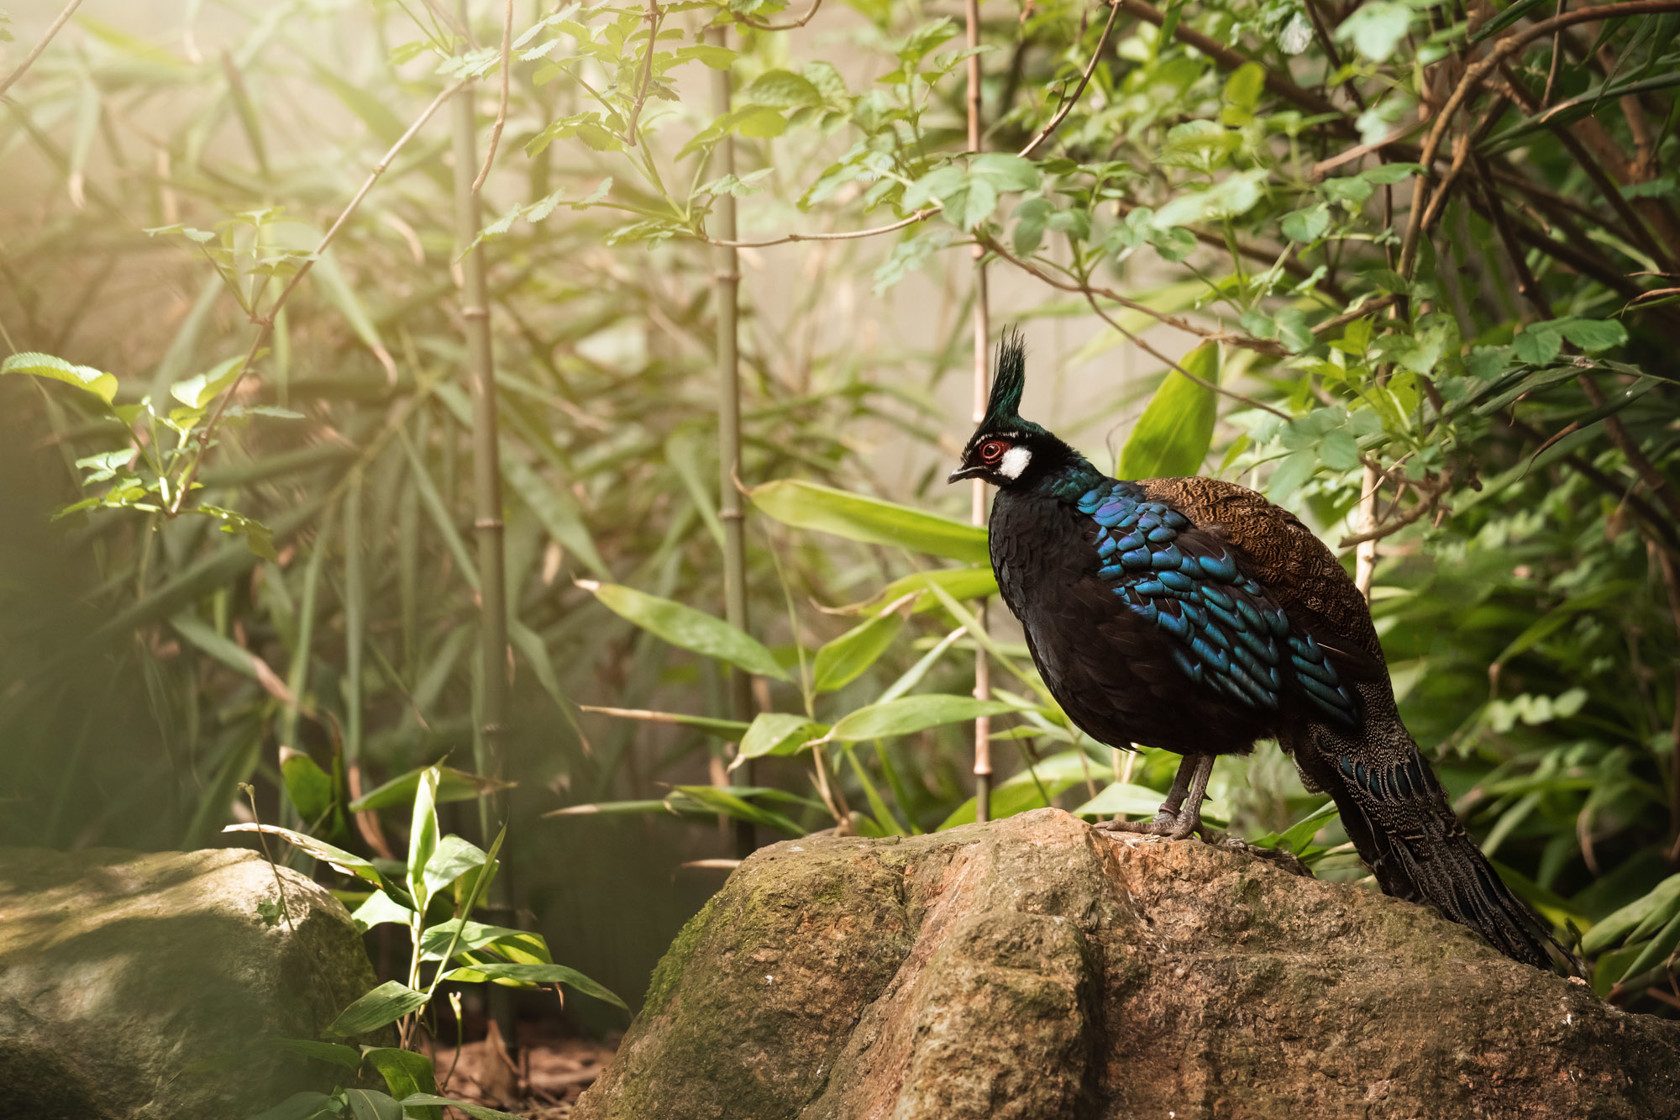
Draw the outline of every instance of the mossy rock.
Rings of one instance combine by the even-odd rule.
[[[892,841],[820,836],[776,845],[753,854],[683,932],[655,973],[648,1000],[609,1071],[580,1100],[576,1120],[1112,1120],[1136,1117],[1223,1120],[1588,1117],[1615,1120],[1680,1119],[1680,1025],[1607,1007],[1583,986],[1512,961],[1430,910],[1351,885],[1320,882],[1241,849],[1102,835],[1059,810],[1041,810],[990,825]]]
[[[32,848],[0,848],[0,1100],[0,1120],[242,1120],[274,1105],[296,1090],[332,1088],[332,1070],[277,1049],[274,1037],[314,1039],[339,1011],[375,985],[373,971],[348,912],[328,891],[289,869],[274,869],[255,852],[229,849],[157,853],[99,849],[68,853]],[[277,874],[283,883],[288,916],[279,916]],[[390,1042],[390,1031],[359,1041]]]

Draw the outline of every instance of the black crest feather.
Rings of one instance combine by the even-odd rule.
[[[1012,327],[1006,330],[998,346],[995,374],[986,415],[982,423],[985,428],[1004,426],[1019,420],[1019,408],[1024,390],[1025,362],[1025,346],[1023,337],[1017,329]]]

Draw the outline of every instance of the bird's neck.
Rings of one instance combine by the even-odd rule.
[[[1045,498],[1067,502],[1073,502],[1097,485],[1109,479],[1081,454],[1058,440],[1053,452],[1056,460],[1043,465],[1048,468],[1034,472],[1033,477],[1014,489],[1021,492],[1020,496]]]

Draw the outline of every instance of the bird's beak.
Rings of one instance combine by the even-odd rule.
[[[948,484],[957,482],[961,480],[979,476],[982,472],[983,468],[976,466],[958,467],[950,473],[947,480]]]

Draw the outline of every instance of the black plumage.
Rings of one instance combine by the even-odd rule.
[[[1017,412],[1024,387],[1024,348],[1013,334],[1001,344],[990,407],[950,479],[981,478],[999,487],[990,518],[990,554],[1003,599],[1022,624],[1031,654],[1049,689],[1075,724],[1101,742],[1125,750],[1136,742],[1185,755],[1173,788],[1154,821],[1106,826],[1182,839],[1200,827],[1199,808],[1216,755],[1249,752],[1257,739],[1275,737],[1291,755],[1308,787],[1331,794],[1355,847],[1387,894],[1432,904],[1513,958],[1542,967],[1579,967],[1534,914],[1511,894],[1455,817],[1441,786],[1399,718],[1380,643],[1363,598],[1336,558],[1297,518],[1245,487],[1202,477],[1122,481],[1106,477],[1074,449]]]

